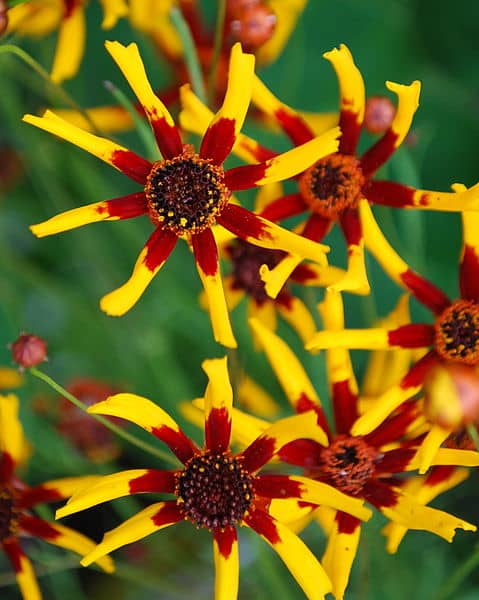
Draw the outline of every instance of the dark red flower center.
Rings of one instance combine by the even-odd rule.
[[[361,198],[361,191],[364,179],[358,160],[353,156],[334,153],[321,159],[306,171],[300,179],[299,186],[304,199],[312,211],[327,219],[337,219],[342,212],[350,208],[355,208]]]
[[[145,189],[150,217],[153,222],[180,235],[191,233],[198,233],[213,225],[216,218],[227,204],[230,194],[224,183],[224,172],[222,167],[215,165],[208,159],[201,159],[188,145],[182,154],[172,159],[156,162],[148,176]]]
[[[445,309],[435,322],[435,348],[439,355],[445,359],[466,364],[479,364],[479,304],[472,301],[464,300],[458,300]]]
[[[185,517],[199,527],[207,528],[211,530],[228,526],[232,526],[241,521],[252,501],[253,493],[252,478],[237,459],[226,454],[214,454],[207,451],[204,454],[191,458],[177,477],[176,494]]]
[[[261,265],[265,264],[271,269],[275,267],[285,255],[282,251],[264,249],[253,245],[245,241],[239,239],[228,245],[227,249],[232,262],[233,270],[232,269],[233,284],[235,288],[244,290],[248,295],[252,297],[259,303],[263,303],[269,299],[264,288],[264,283],[261,279],[259,272]]]
[[[341,491],[354,496],[360,495],[364,486],[373,475],[375,471],[375,460],[377,453],[375,449],[367,444],[362,438],[339,435],[333,441],[330,446],[322,449],[320,455],[319,472],[313,475],[329,483]]]
[[[12,489],[7,486],[2,486],[0,489],[0,542],[8,538],[16,533],[18,525],[18,519],[19,511],[15,504],[15,495]]]

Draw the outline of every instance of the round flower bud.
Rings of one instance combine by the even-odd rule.
[[[256,50],[265,43],[270,40],[274,32],[276,25],[276,17],[270,8],[261,3],[256,3],[252,4],[248,4],[234,11],[234,15],[230,23],[230,31],[234,40],[241,42],[245,50],[252,52]]]
[[[384,96],[372,96],[367,99],[363,126],[369,133],[376,134],[384,133],[390,126],[394,118],[396,111],[396,107],[390,99]]]
[[[476,367],[457,364],[444,364],[433,369],[425,382],[424,389],[425,394],[424,403],[425,415],[429,421],[442,427],[454,429],[478,420],[479,416],[479,373]]]
[[[45,340],[33,334],[21,334],[15,342],[11,346],[12,357],[15,362],[19,364],[21,368],[30,368],[39,364],[47,359],[47,344]]]

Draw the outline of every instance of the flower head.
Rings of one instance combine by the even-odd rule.
[[[81,534],[67,527],[46,521],[33,513],[36,504],[48,502],[55,502],[71,495],[75,489],[90,485],[97,478],[93,477],[75,477],[46,482],[32,488],[18,478],[16,468],[24,459],[27,446],[22,427],[18,417],[18,398],[11,394],[0,397],[0,543],[14,570],[19,587],[25,600],[41,597],[31,563],[21,547],[22,536],[39,538],[47,542],[83,555],[94,547],[94,542]],[[113,570],[113,564],[110,558],[105,556],[96,562],[108,573]]]
[[[208,298],[215,340],[233,348],[236,343],[232,332],[222,286],[217,249],[211,228],[216,223],[245,240],[262,247],[285,250],[325,264],[324,247],[287,231],[239,206],[230,203],[231,193],[291,177],[315,160],[318,155],[326,154],[336,147],[337,130],[332,130],[302,146],[258,164],[224,170],[222,164],[229,154],[239,134],[249,104],[255,57],[243,53],[239,44],[234,46],[231,55],[228,88],[223,104],[204,134],[198,154],[191,145],[183,145],[179,133],[169,112],[153,91],[149,83],[136,44],[125,47],[117,42],[107,42],[106,47],[124,74],[141,103],[148,118],[163,158],[153,163],[114,143],[86,132],[64,121],[48,110],[43,117],[25,116],[25,121],[61,137],[83,148],[125,174],[143,187],[142,191],[111,200],[99,202],[65,212],[31,228],[35,235],[42,237],[98,221],[125,219],[147,214],[155,228],[138,258],[131,277],[123,286],[101,299],[101,309],[113,316],[122,315],[132,307],[164,264],[181,236],[191,245],[200,276]]]
[[[300,214],[308,215],[301,234],[308,238],[321,242],[335,222],[339,224],[348,246],[348,272],[343,279],[333,284],[333,289],[368,294],[369,288],[364,262],[364,248],[372,243],[370,227],[366,232],[362,214],[369,204],[389,205],[396,208],[459,211],[469,208],[477,208],[479,196],[479,184],[468,190],[449,193],[420,190],[394,182],[374,179],[378,170],[404,141],[418,105],[421,82],[415,81],[408,86],[387,81],[386,87],[398,96],[396,111],[382,137],[362,155],[358,155],[357,146],[365,116],[365,88],[363,79],[346,45],[323,54],[332,63],[339,81],[340,95],[339,123],[341,130],[338,152],[320,158],[298,177],[298,192],[274,199],[260,214],[275,222]],[[276,98],[256,76],[253,85],[252,100],[263,112],[274,119],[295,145],[303,144],[314,137],[313,129],[299,113]],[[272,269],[265,267],[262,272],[268,294],[275,297],[299,261],[294,257],[288,257]],[[387,259],[377,255],[380,264],[385,265]],[[240,153],[243,149],[239,143],[236,149]],[[255,148],[263,153],[268,150]]]
[[[75,494],[56,516],[61,517],[108,500],[131,494],[148,492],[174,495],[174,499],[153,504],[105,535],[103,541],[81,563],[86,565],[106,553],[142,538],[163,528],[185,520],[189,521],[198,528],[206,528],[212,532],[216,574],[215,598],[236,598],[238,586],[238,548],[236,526],[250,527],[275,549],[309,598],[322,598],[330,589],[330,583],[319,564],[304,544],[285,526],[271,516],[268,509],[271,499],[295,498],[307,502],[340,508],[358,519],[367,519],[370,513],[363,508],[360,500],[350,498],[327,485],[296,476],[258,473],[285,445],[300,436],[324,441],[314,410],[278,421],[260,435],[238,455],[230,451],[232,395],[225,358],[204,361],[203,366],[209,378],[204,400],[205,410],[204,426],[205,444],[201,449],[184,434],[176,422],[159,407],[147,399],[130,394],[118,394],[90,408],[91,413],[121,417],[137,424],[163,441],[183,464],[177,470],[136,469],[103,477],[94,485]]]
[[[479,215],[471,211],[462,212],[463,228],[463,245],[459,270],[459,281],[460,297],[451,301],[443,291],[408,267],[389,245],[370,218],[370,210],[366,208],[363,213],[366,226],[375,232],[374,252],[381,255],[387,263],[389,276],[408,289],[421,304],[431,312],[433,323],[408,323],[398,327],[345,330],[338,332],[317,332],[306,346],[309,349],[332,348],[393,349],[402,348],[421,349],[425,352],[419,360],[415,361],[399,383],[382,394],[372,408],[363,415],[354,425],[354,434],[365,435],[376,427],[403,402],[420,392],[425,380],[436,366],[479,366],[479,248],[477,242],[477,232],[479,228]],[[446,428],[435,422],[422,444],[420,452],[422,474],[429,467],[436,451],[455,429],[451,422]],[[452,405],[455,401],[453,395],[450,399]]]
[[[306,475],[334,487],[344,493],[365,500],[394,522],[407,528],[426,530],[451,541],[457,528],[475,531],[475,526],[444,512],[425,506],[426,502],[418,502],[401,483],[404,475],[420,467],[415,453],[422,439],[406,439],[405,435],[419,415],[418,405],[412,402],[405,405],[402,410],[365,435],[354,433],[359,414],[359,394],[348,351],[336,348],[327,351],[327,366],[334,418],[332,425],[328,422],[319,398],[302,365],[284,341],[257,321],[251,325],[292,406],[297,413],[314,410],[318,416],[318,425],[326,438],[326,442],[306,440],[294,441],[284,446],[278,454],[281,460],[303,467]],[[337,510],[329,520],[329,542],[322,562],[333,581],[333,592],[338,600],[343,597],[360,537],[360,521]],[[343,324],[342,307],[339,293],[329,291],[321,308],[321,313],[329,334],[338,335]],[[479,464],[479,453],[464,450],[441,449],[434,457],[433,465],[475,466]],[[239,423],[243,431],[248,428],[248,420]]]

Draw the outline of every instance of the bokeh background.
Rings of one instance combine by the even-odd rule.
[[[49,363],[43,368],[64,386],[76,377],[94,377],[119,389],[150,397],[178,417],[178,403],[202,395],[206,381],[199,365],[204,358],[223,355],[211,337],[209,320],[198,304],[200,282],[186,244],[178,244],[166,266],[134,309],[121,319],[106,317],[98,308],[99,297],[125,281],[151,227],[146,219],[98,224],[42,240],[34,239],[27,226],[70,208],[135,191],[135,186],[99,160],[20,121],[22,114],[60,105],[57,94],[15,57],[0,54],[0,147],[18,153],[14,168],[1,154],[0,175],[18,169],[17,177],[0,191],[0,365],[11,364],[7,345],[22,331],[35,332],[49,341]],[[421,99],[410,139],[390,161],[384,174],[401,182],[446,191],[454,181],[471,185],[478,180],[479,98],[479,4],[465,0],[452,2],[425,0],[311,0],[278,62],[262,70],[262,75],[279,97],[293,106],[311,111],[336,110],[338,95],[335,74],[321,54],[343,42],[349,46],[364,76],[368,95],[386,93],[385,80],[409,83],[416,78],[422,81]],[[119,565],[115,576],[81,568],[73,556],[32,541],[29,547],[47,599],[145,599],[211,598],[213,571],[209,534],[184,523],[116,553]],[[350,600],[443,599],[473,600],[479,596],[477,568],[463,578],[460,571],[479,561],[477,536],[459,531],[453,546],[429,534],[409,533],[396,556],[387,555],[379,530],[384,521],[377,517],[365,527],[347,596]],[[25,477],[31,483],[68,475],[159,465],[152,457],[124,443],[117,464],[93,464],[55,429],[59,398],[39,381],[26,378],[21,390],[22,417],[33,451]],[[454,297],[457,293],[457,268],[461,229],[458,215],[382,210],[375,211],[384,230],[403,258]],[[100,8],[93,1],[88,8],[88,47],[79,75],[64,86],[82,107],[113,101],[102,82],[109,79],[129,94],[130,90],[102,46],[105,39],[138,42],[154,87],[166,85],[173,77],[168,64],[156,54],[149,40],[123,21],[106,33],[99,28]],[[261,541],[246,531],[241,532],[241,599],[299,598],[303,595],[277,557]],[[374,291],[370,298],[345,298],[349,326],[367,326],[391,309],[399,297],[399,289],[387,280],[372,259],[367,259]],[[288,414],[286,404],[265,358],[253,350],[245,323],[244,305],[232,315],[240,345],[239,358],[246,371],[262,381]],[[149,501],[145,498],[119,500],[68,520],[96,538]],[[466,483],[434,504],[478,524],[478,478],[474,472]],[[322,356],[308,356],[291,330],[282,324],[280,332],[303,359],[311,377],[327,403],[327,390]],[[48,70],[56,39],[54,35],[42,40],[11,38]],[[249,121],[246,132],[280,149],[289,147],[284,139]],[[0,597],[7,599],[19,596],[5,562],[0,556]],[[321,555],[325,539],[314,523],[303,534],[311,547]],[[143,149],[136,132],[116,138],[140,153]],[[343,243],[337,234],[329,237],[339,264],[344,260]],[[362,374],[367,356],[358,352],[353,355],[358,375]],[[311,308],[321,296],[320,289],[305,297]],[[204,2],[205,11],[212,19],[216,2]],[[197,429],[186,423],[185,428],[200,441]],[[429,318],[413,303],[413,314]],[[366,147],[373,139],[365,133],[361,142]],[[244,193],[242,200],[250,206],[253,198]]]

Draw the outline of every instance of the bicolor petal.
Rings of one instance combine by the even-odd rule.
[[[213,537],[213,548],[215,571],[215,577],[214,596],[215,600],[237,600],[239,581],[239,558],[237,534],[235,527],[227,527],[223,530],[215,530]]]
[[[162,268],[176,244],[178,238],[174,233],[168,230],[163,230],[158,227],[149,238],[145,246],[141,252],[136,262],[132,273],[129,279],[120,287],[104,296],[100,301],[100,306],[103,311],[111,316],[121,316],[130,310],[136,303],[142,295],[158,271]]]
[[[84,52],[86,32],[86,24],[85,20],[84,7],[81,2],[68,3],[73,7],[63,18],[60,25],[59,33],[54,60],[50,76],[54,83],[59,84],[64,80],[72,78],[78,71]]]
[[[15,467],[22,459],[24,455],[25,443],[23,428],[18,416],[19,408],[19,400],[17,396],[12,393],[7,395],[0,395],[0,451],[4,454],[2,462],[5,463],[5,455],[7,455],[11,464],[9,471]],[[7,479],[4,469],[4,464],[2,464],[2,479]]]
[[[88,408],[88,413],[112,416],[122,418],[134,423],[152,434],[169,446],[171,450],[183,463],[189,460],[198,450],[196,446],[183,432],[175,420],[157,405],[145,398],[134,394],[120,393],[110,397],[104,401],[94,404]]]
[[[203,361],[202,366],[208,377],[209,381],[205,394],[205,444],[208,449],[214,452],[220,453],[228,451],[231,432],[231,412],[233,400],[233,392],[229,377],[227,362],[227,357],[220,359],[212,359]]]
[[[24,600],[41,600],[42,596],[35,575],[32,565],[30,561],[21,548],[17,540],[13,537],[2,541],[2,545],[15,573],[16,580]]]

